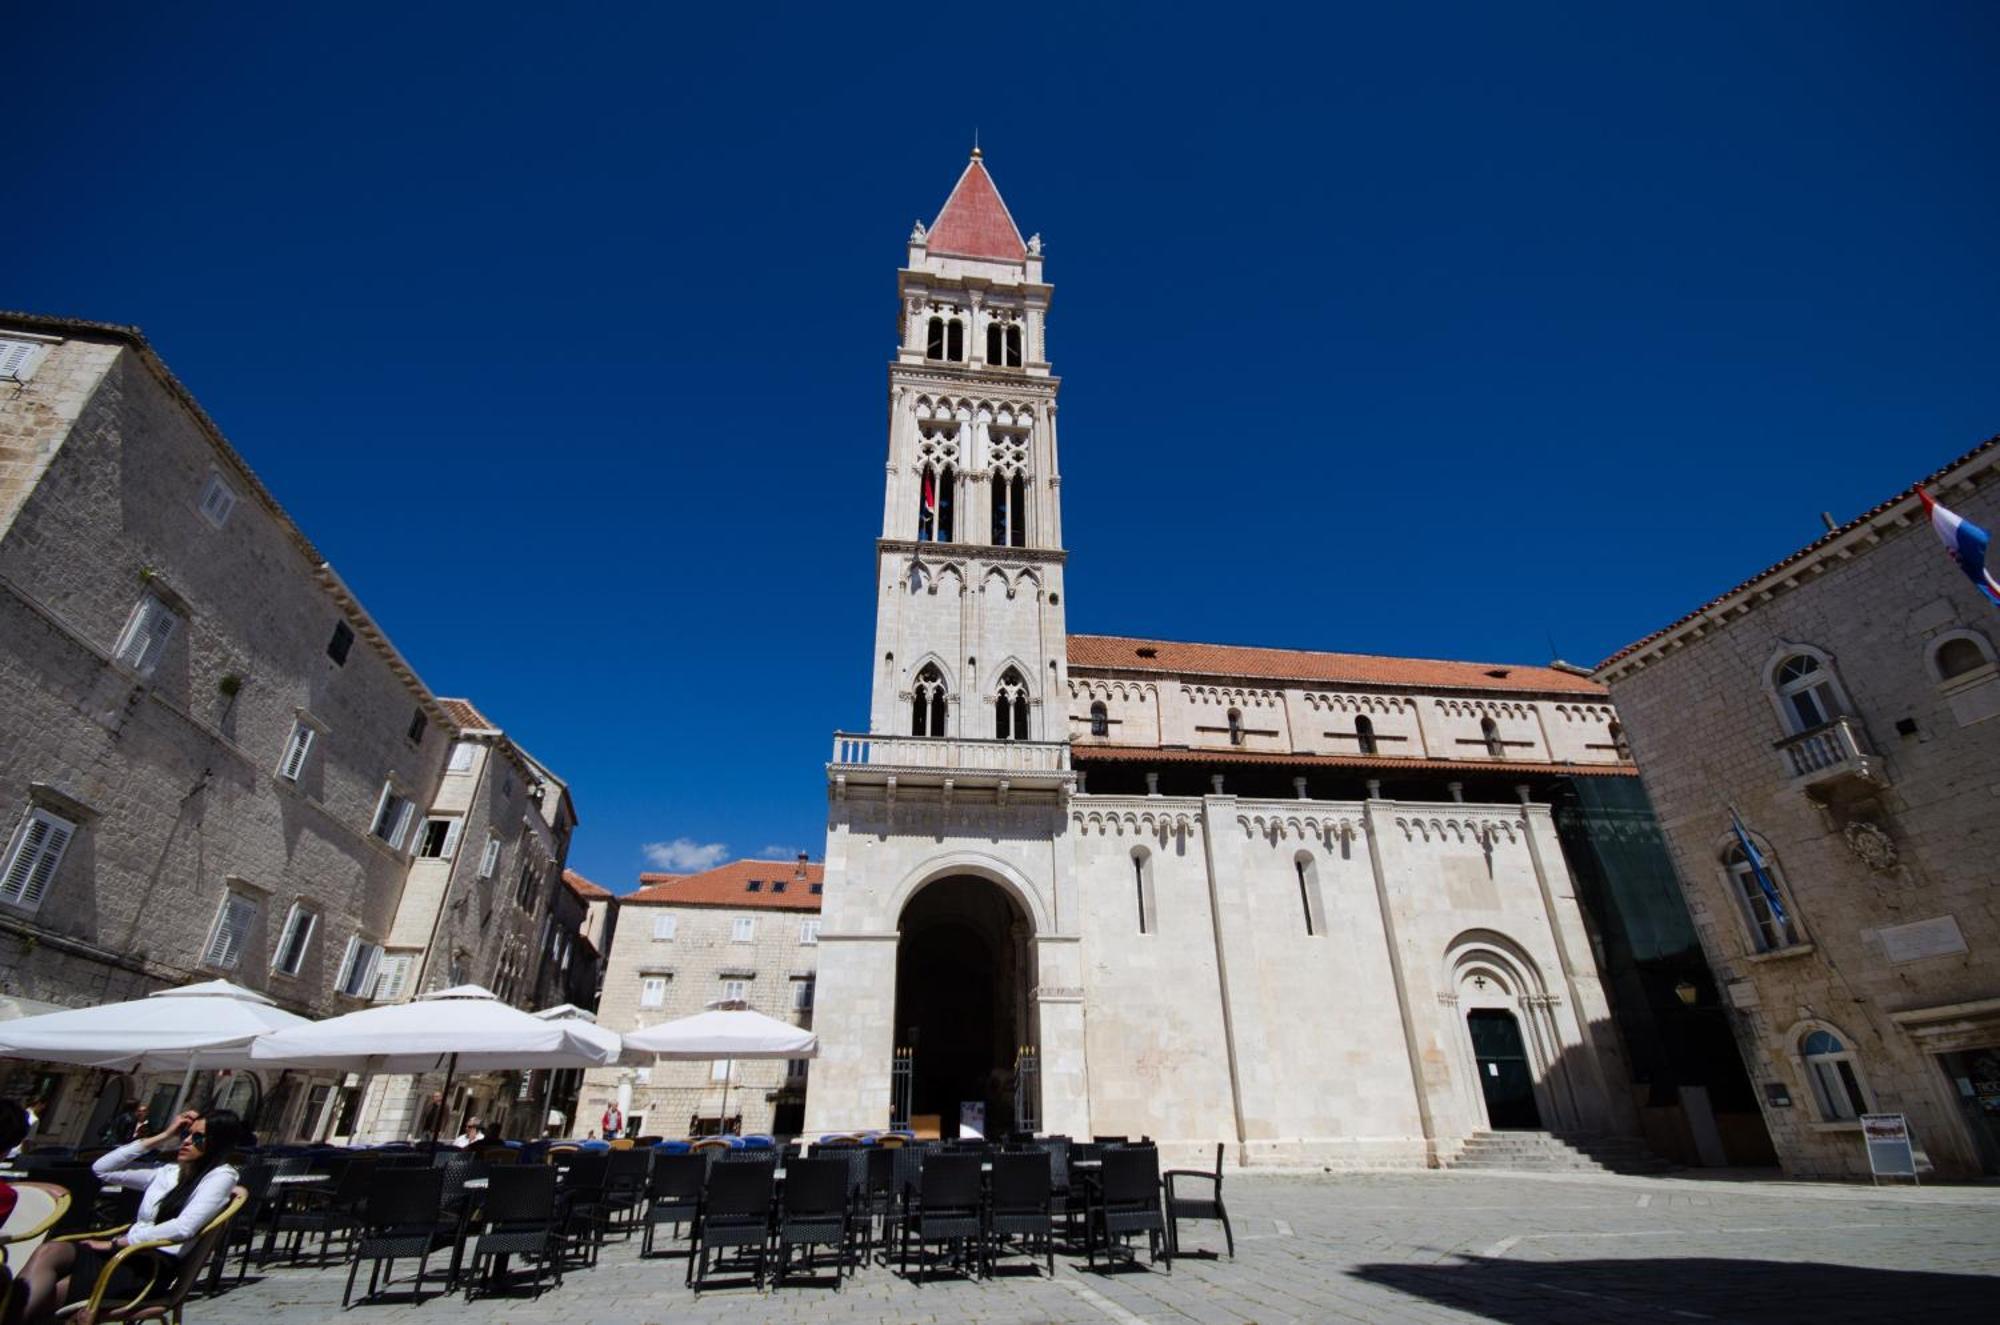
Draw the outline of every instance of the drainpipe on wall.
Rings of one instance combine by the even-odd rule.
[[[1202,808],[1202,830],[1205,862],[1223,1027],[1239,1165],[1246,1163],[1247,1137],[1229,987],[1213,841],[1215,822],[1211,804],[1205,801]],[[1149,786],[1157,775],[1149,774]]]
[[[1363,817],[1370,862],[1392,978],[1425,1149],[1426,1167],[1439,1167],[1434,1124],[1423,1075],[1422,1058],[1417,1046],[1417,1031],[1410,1003],[1379,842],[1380,780],[1367,781],[1368,796],[1363,806]]]

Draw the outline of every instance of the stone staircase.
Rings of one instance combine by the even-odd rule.
[[[1510,1130],[1474,1133],[1445,1167],[1456,1169],[1506,1171],[1644,1174],[1665,1172],[1674,1166],[1655,1155],[1638,1138]]]

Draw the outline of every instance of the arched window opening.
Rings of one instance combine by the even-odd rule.
[[[1355,730],[1359,752],[1364,755],[1376,755],[1379,749],[1371,718],[1364,715],[1355,718]]]
[[[955,494],[957,479],[955,469],[947,463],[941,466],[925,465],[920,472],[920,502],[918,528],[918,541],[955,541]]]
[[[1017,368],[1022,366],[1023,361],[1022,348],[1022,331],[1018,324],[1009,324],[1005,330],[1005,366]]]
[[[1311,938],[1324,931],[1323,906],[1315,863],[1309,854],[1302,851],[1295,857],[1295,866],[1306,935]]]
[[[962,362],[965,357],[965,325],[961,319],[952,318],[946,326],[946,357],[949,361]]]
[[[1109,736],[1108,707],[1102,702],[1094,702],[1090,707],[1090,718],[1089,733],[1095,737]]]
[[[1232,707],[1227,714],[1227,728],[1228,740],[1231,745],[1243,745],[1244,734],[1241,711]]]
[[[1025,481],[1022,473],[1016,472],[1010,482],[1011,493],[1009,502],[1010,516],[1010,532],[1009,545],[1016,547],[1025,546],[1026,505],[1025,500]]]
[[[1962,635],[1944,640],[1934,652],[1933,659],[1935,670],[1940,681],[1948,681],[1986,666],[1988,657],[1975,640]]]
[[[926,358],[932,360],[942,360],[945,356],[946,336],[944,318],[935,316],[930,318],[927,325]]]
[[[1828,1122],[1851,1121],[1870,1110],[1856,1070],[1853,1055],[1838,1037],[1825,1030],[1816,1030],[1805,1035],[1801,1043],[1801,1053],[1823,1120]]]
[[[995,735],[997,739],[1021,741],[1029,739],[1027,686],[1019,671],[1011,667],[1000,677],[995,700]]]
[[[1739,844],[1731,847],[1724,857],[1724,864],[1733,882],[1733,890],[1745,912],[1758,951],[1770,951],[1799,943],[1795,922],[1779,890],[1779,880],[1768,860],[1764,862],[1760,881],[1759,872]]]
[[[941,673],[935,664],[926,664],[917,677],[912,689],[912,709],[911,734],[917,736],[943,737],[946,733],[946,703],[945,684]]]
[[[1616,756],[1622,760],[1630,760],[1632,756],[1627,738],[1621,723],[1614,721],[1609,724],[1608,731]]]
[[[1003,475],[996,475],[992,483],[992,506],[991,545],[1005,547],[1008,543],[1008,532],[1010,524],[1010,502],[1011,486]]]
[[[1801,654],[1786,658],[1775,671],[1774,678],[1785,719],[1795,733],[1806,732],[1826,724],[1839,714],[1840,709],[1830,676],[1816,658]]]
[[[1136,912],[1139,933],[1143,935],[1155,932],[1156,921],[1150,853],[1143,848],[1135,848],[1132,857]]]
[[[1498,730],[1497,724],[1493,718],[1483,718],[1481,722],[1482,737],[1487,754],[1494,758],[1504,757],[1505,747]]]
[[[1005,349],[1005,339],[1002,325],[996,321],[987,324],[986,359],[990,365],[1001,365],[1004,359]]]

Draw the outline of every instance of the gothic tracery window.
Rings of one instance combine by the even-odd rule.
[[[957,480],[956,460],[957,449],[953,434],[925,425],[920,435],[918,449],[919,492],[918,541],[955,541],[955,511]]]
[[[946,686],[941,673],[935,664],[927,664],[919,673],[912,688],[911,734],[917,736],[942,737],[946,735]]]
[[[995,431],[992,435],[990,446],[992,463],[991,488],[992,521],[991,526],[991,543],[995,546],[1025,547],[1027,517],[1025,471],[1027,460],[1026,436]]]
[[[998,740],[1029,740],[1028,701],[1026,683],[1018,670],[1010,666],[1000,679],[995,696],[995,735]]]
[[[989,365],[1017,368],[1022,366],[1022,344],[1021,329],[1018,323],[1004,322],[997,319],[988,323],[986,357]]]

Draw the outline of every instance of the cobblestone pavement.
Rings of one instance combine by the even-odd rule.
[[[612,1242],[600,1263],[540,1296],[466,1301],[432,1290],[420,1304],[398,1301],[338,1309],[344,1270],[274,1269],[215,1299],[190,1303],[193,1325],[307,1325],[339,1319],[361,1325],[463,1325],[470,1321],[535,1325],[642,1325],[647,1322],[888,1322],[971,1325],[982,1322],[1181,1323],[1496,1321],[1507,1322],[1880,1321],[1939,1315],[1991,1320],[2000,1306],[2000,1187],[1888,1189],[1664,1178],[1466,1174],[1325,1175],[1261,1173],[1228,1177],[1226,1194],[1237,1234],[1237,1259],[1179,1259],[1171,1268],[1091,1274],[1080,1261],[1059,1257],[1052,1279],[1015,1262],[990,1281],[909,1283],[875,1264],[838,1291],[810,1285],[758,1292],[746,1285],[690,1294],[678,1259],[637,1260],[637,1242]],[[1204,1224],[1186,1246],[1221,1246],[1217,1226]]]

